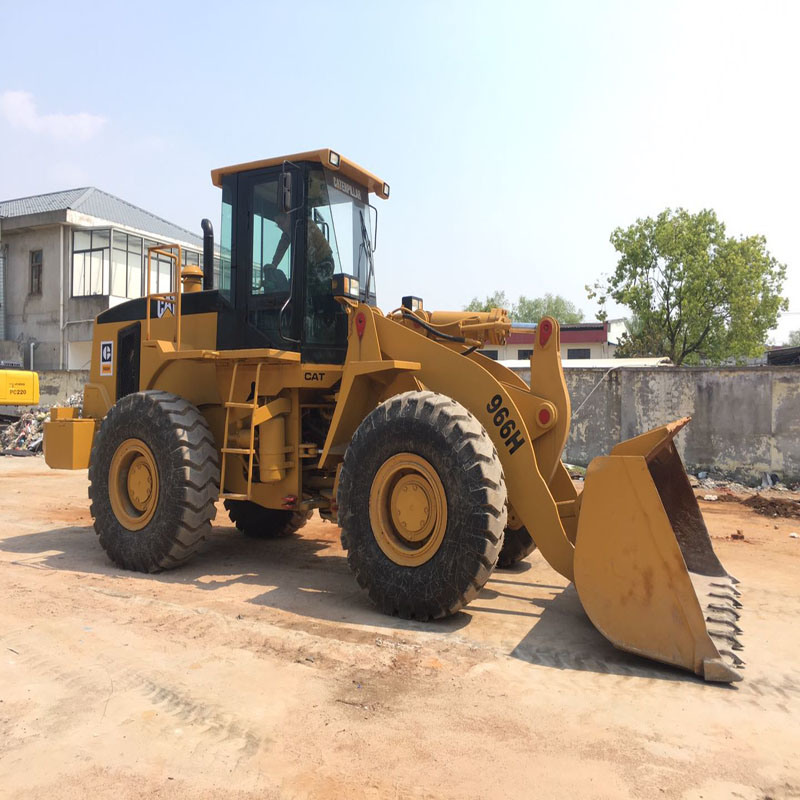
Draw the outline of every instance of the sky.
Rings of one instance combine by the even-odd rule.
[[[789,271],[784,293],[791,303],[771,341],[781,344],[790,330],[800,329],[800,136],[800,47],[800,2],[534,2],[435,2],[183,2],[29,3],[1,0],[3,69],[0,73],[0,200],[93,185],[199,233],[202,216],[220,222],[220,197],[208,174],[215,167],[330,146],[391,184],[391,200],[374,200],[380,211],[376,265],[378,303],[388,312],[407,294],[422,296],[428,309],[462,309],[472,298],[503,289],[510,299],[561,293],[593,320],[598,308],[583,288],[612,271],[617,261],[608,237],[614,229],[668,208],[714,209],[730,235],[764,234],[768,249]],[[626,310],[610,306],[610,316],[625,316]]]

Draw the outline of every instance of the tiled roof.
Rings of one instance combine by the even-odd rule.
[[[69,190],[6,201],[0,201],[0,217],[17,217],[31,214],[51,212],[75,207],[75,205],[86,192],[91,190],[85,188]]]
[[[604,323],[601,321],[596,321],[592,322],[570,323],[562,323],[560,327],[562,331],[567,330],[573,331],[586,330],[595,330],[604,328]]]
[[[91,187],[75,189],[0,202],[0,217],[16,217],[69,209],[127,227],[141,230],[167,240],[177,240],[190,243],[202,249],[202,237],[104,191]]]

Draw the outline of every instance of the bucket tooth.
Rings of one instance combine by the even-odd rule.
[[[743,632],[740,627],[730,620],[708,615],[706,617],[706,621],[721,625],[725,625],[730,626],[733,632],[737,634],[742,634]]]
[[[727,643],[732,650],[744,650],[743,646],[733,633],[709,628],[708,633],[711,638],[716,640],[720,640]]]
[[[733,594],[737,596],[741,596],[741,591],[736,588],[734,584],[738,584],[740,581],[732,576],[729,576],[729,581],[724,583],[720,582],[716,582],[712,581],[709,585],[714,587],[723,588],[729,589]]]
[[[732,595],[727,594],[719,592],[709,592],[708,597],[727,600],[736,608],[742,608],[742,603]]]
[[[707,611],[729,615],[731,617],[736,620],[740,620],[741,614],[735,608],[717,604],[711,603],[706,606]]]
[[[733,663],[736,668],[743,669],[745,668],[745,662],[735,653],[729,650],[719,650],[720,654],[730,659]]]

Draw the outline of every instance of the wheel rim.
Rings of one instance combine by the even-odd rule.
[[[372,531],[379,546],[386,556],[399,565],[418,566],[429,560],[438,550],[444,538],[447,524],[447,500],[443,484],[434,468],[424,459],[412,453],[401,453],[391,457],[380,467],[373,480],[370,492],[369,509]]]
[[[158,472],[155,459],[149,447],[140,439],[130,438],[121,443],[114,454],[109,471],[109,495],[113,511],[118,521],[129,530],[140,530],[146,526],[153,517],[158,501],[159,489]]]

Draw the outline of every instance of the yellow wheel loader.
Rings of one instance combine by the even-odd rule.
[[[570,425],[570,403],[561,369],[558,322],[547,317],[538,324],[529,386],[513,372],[476,351],[485,344],[503,344],[511,327],[507,312],[430,312],[412,295],[386,315],[376,308],[373,259],[378,217],[369,197],[389,198],[389,185],[334,151],[326,149],[212,170],[212,182],[223,191],[218,267],[211,225],[204,219],[204,266],[183,268],[179,248],[154,248],[174,263],[171,291],[151,292],[152,252],[148,255],[147,296],[112,307],[96,318],[90,381],[84,389],[84,419],[73,418],[71,409],[55,410],[45,434],[45,458],[53,468],[89,468],[91,511],[100,543],[120,568],[153,572],[177,566],[190,558],[209,531],[219,498],[238,529],[253,536],[283,536],[302,528],[313,509],[341,526],[342,543],[357,580],[383,612],[423,620],[452,615],[476,597],[498,563],[509,566],[537,547],[545,561],[575,585],[586,612],[601,633],[621,649],[693,671],[709,681],[739,680],[738,590],[714,552],[673,440],[684,419],[620,444],[591,463],[580,495],[560,460]]]

